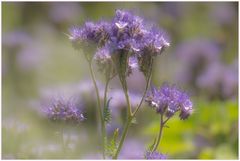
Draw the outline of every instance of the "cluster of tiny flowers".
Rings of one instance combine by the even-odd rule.
[[[102,21],[95,23],[91,22],[87,22],[81,27],[75,27],[70,30],[70,40],[72,41],[74,48],[78,49],[82,47],[82,45],[95,44],[98,48],[94,57],[97,61],[99,66],[102,62],[102,66],[106,65],[107,61],[114,53],[118,53],[129,54],[138,60],[145,54],[151,56],[155,56],[160,54],[164,49],[164,48],[169,46],[169,42],[168,42],[165,34],[159,29],[149,25],[146,25],[141,17],[136,16],[129,12],[122,10],[116,10],[115,15],[111,22]],[[128,60],[128,69],[129,67],[131,72],[132,67]],[[145,61],[140,61],[143,63]],[[142,64],[139,62],[140,66]]]
[[[193,112],[193,108],[192,107],[193,105],[188,95],[184,92],[177,88],[175,85],[171,86],[167,84],[165,84],[159,89],[153,87],[145,99],[145,100],[149,105],[155,109],[157,113],[164,114],[168,117],[172,117],[177,111],[180,111],[180,116],[179,114],[180,119],[187,119],[189,115]]]
[[[74,102],[70,101],[66,101],[62,99],[57,99],[59,100],[54,100],[47,108],[46,106],[45,112],[47,116],[50,120],[56,121],[60,121],[74,123],[79,123],[85,119],[85,118],[82,113],[82,112],[77,106]]]
[[[167,159],[167,156],[163,154],[156,152],[157,151],[152,152],[148,151],[145,156],[145,158],[149,160],[154,159]]]

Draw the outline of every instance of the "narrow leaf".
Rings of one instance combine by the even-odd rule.
[[[104,120],[107,124],[108,123],[110,122],[112,118],[110,108],[109,110],[109,105],[112,98],[110,98],[107,102],[106,108],[105,106],[103,112]]]

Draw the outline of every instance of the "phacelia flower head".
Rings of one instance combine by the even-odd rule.
[[[188,95],[184,92],[179,89],[174,85],[171,86],[165,83],[160,89],[153,87],[152,88],[150,92],[147,96],[145,100],[149,105],[155,109],[157,113],[164,114],[168,117],[172,117],[176,112],[180,111],[180,116],[179,114],[180,119],[186,119],[193,111],[192,105],[193,107],[193,105]]]
[[[91,44],[96,44],[99,46],[101,46],[105,44],[105,42],[107,42],[110,28],[110,24],[108,22],[104,21],[100,21],[96,23],[91,22],[87,22],[81,27],[74,27],[70,29],[70,40],[72,41],[73,45],[76,49],[79,49],[83,43],[87,45],[93,43]]]
[[[44,111],[49,119],[55,121],[60,121],[72,123],[79,123],[85,119],[82,112],[75,102],[71,101],[72,100],[54,99],[51,104],[46,107],[45,107]]]
[[[94,56],[94,58],[96,61],[100,71],[105,72],[108,70],[109,70],[111,63],[111,52],[110,48],[106,45],[104,47],[98,48]]]
[[[163,31],[155,27],[152,27],[150,30],[145,33],[143,38],[141,42],[142,52],[142,54],[149,54],[153,56],[155,56],[161,54],[164,50],[165,48],[170,46],[170,44],[166,35]]]
[[[146,151],[145,158],[149,160],[154,159],[158,160],[161,159],[167,159],[167,155],[162,154],[156,151],[152,152],[148,151],[147,153]]]
[[[82,27],[70,29],[70,40],[72,41],[74,48],[78,49],[82,48],[82,44],[95,44],[98,50],[95,52],[97,58],[101,58],[101,61],[105,61],[106,55],[105,53],[113,59],[115,64],[116,70],[123,78],[127,76],[131,73],[132,66],[131,66],[133,58],[138,61],[137,62],[140,71],[147,75],[148,72],[146,71],[152,63],[150,63],[154,55],[155,56],[161,54],[164,49],[169,46],[169,42],[166,35],[159,29],[155,27],[151,27],[148,23],[144,22],[142,18],[133,14],[134,13],[123,10],[116,10],[115,15],[111,21],[107,22],[108,21],[90,22],[86,22]],[[96,60],[99,61],[99,59]]]

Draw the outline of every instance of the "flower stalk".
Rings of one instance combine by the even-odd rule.
[[[97,85],[95,76],[92,65],[92,60],[90,60],[86,58],[88,62],[89,67],[91,76],[93,82],[97,97],[97,108],[101,122],[100,126],[101,126],[102,143],[103,151],[103,157],[105,160],[105,145],[106,131],[105,122],[104,120],[102,111],[101,106],[100,97],[99,90]]]

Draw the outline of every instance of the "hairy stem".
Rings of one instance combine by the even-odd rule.
[[[133,119],[140,108],[142,104],[146,94],[151,81],[152,72],[153,60],[152,58],[151,61],[149,72],[149,76],[147,78],[147,82],[146,87],[144,91],[143,95],[139,104],[134,112],[132,114],[130,100],[129,98],[127,84],[125,79],[124,81],[126,82],[121,82],[124,92],[127,103],[128,110],[127,117],[127,121],[125,125],[121,139],[117,150],[115,155],[114,155],[113,159],[117,159],[119,153],[122,147],[123,143],[125,139],[130,125],[132,120]]]
[[[129,96],[128,92],[128,88],[126,86],[126,89],[124,91],[125,98],[127,103],[128,113],[127,115],[128,117],[132,115],[131,109],[131,105]]]
[[[127,114],[127,120],[124,127],[123,133],[120,140],[117,150],[114,156],[113,155],[113,159],[117,159],[119,153],[121,149],[125,139],[130,125],[133,117],[132,116],[131,109],[131,105],[128,93],[128,90],[126,82],[122,82],[121,80],[123,91],[124,89],[124,93],[127,104],[128,111]]]
[[[104,140],[103,145],[103,156],[105,160],[105,154],[106,150],[105,149],[107,143],[106,128],[105,121],[104,119],[103,126],[104,130],[103,131],[103,140],[104,138],[103,142]],[[107,104],[107,97],[108,87],[110,80],[111,79],[107,78],[105,86],[104,95],[104,99],[103,108],[106,108]]]
[[[142,104],[148,90],[151,80],[151,76],[149,76],[149,79],[148,77],[146,87],[143,94],[143,95],[139,104],[136,109],[133,113],[133,117],[134,117],[140,108]]]
[[[130,125],[133,117],[129,116],[127,119],[127,121],[124,128],[122,136],[120,140],[119,145],[115,154],[112,159],[117,159],[120,151],[124,142],[125,139]]]
[[[103,117],[102,111],[101,109],[100,96],[98,87],[96,81],[95,74],[94,74],[91,60],[87,59],[88,61],[90,71],[92,80],[93,82],[97,97],[97,107],[101,122],[101,127],[102,139],[103,155],[104,160],[105,158],[105,144],[104,146],[105,140],[104,142],[105,138],[105,123]]]
[[[160,127],[159,132],[156,143],[154,146],[153,151],[155,151],[158,147],[161,140],[162,135],[163,131],[164,123],[163,119],[163,115],[161,113],[160,123]]]

